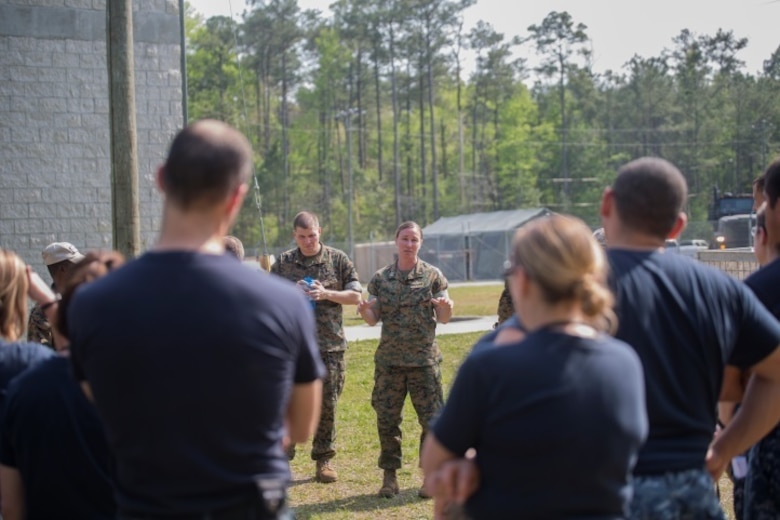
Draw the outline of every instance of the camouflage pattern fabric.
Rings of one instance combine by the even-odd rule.
[[[709,474],[702,469],[650,476],[635,476],[633,481],[634,493],[630,511],[629,520],[725,520],[725,516],[715,492],[714,483]]]
[[[745,478],[738,478],[734,476],[731,464],[729,464],[726,472],[728,477],[732,483],[732,501],[735,519],[738,520],[743,520],[745,482]]]
[[[31,310],[28,323],[27,340],[33,342],[39,343],[54,349],[54,344],[52,328],[44,312],[37,303]]]
[[[335,424],[336,406],[343,389],[345,381],[346,364],[343,350],[339,352],[320,352],[327,371],[326,376],[323,380],[321,414],[318,426],[313,438],[311,456],[312,460],[329,460],[336,455],[335,445],[336,431]]]
[[[399,271],[396,264],[387,266],[376,273],[368,284],[368,293],[378,301],[373,308],[378,311],[382,322],[381,337],[375,356],[375,364],[391,367],[417,367],[435,365],[441,360],[441,354],[435,339],[436,317],[431,299],[446,292],[448,284],[446,279],[439,269],[419,259],[414,268],[406,274]]]
[[[407,392],[415,409],[422,431],[420,442],[420,450],[429,428],[429,424],[443,405],[443,395],[440,368],[438,364],[421,367],[407,367],[375,365],[374,384],[372,395],[372,406],[377,414],[377,424],[381,449],[378,465],[381,469],[399,469],[402,465],[401,431],[402,413]]]
[[[307,276],[320,281],[326,289],[339,291],[349,289],[361,291],[357,272],[347,255],[342,251],[322,245],[320,253],[311,257],[305,257],[298,248],[293,249],[281,254],[272,267],[270,271],[293,282],[298,282]],[[319,347],[321,352],[332,352],[343,351],[347,349],[347,343],[343,329],[343,317],[342,305],[329,301],[316,301],[315,312]]]
[[[748,456],[749,469],[744,481],[744,496],[742,502],[742,520],[775,520],[780,518],[780,426],[777,426],[751,449]]]
[[[505,281],[504,288],[500,296],[497,310],[498,320],[496,326],[499,325],[505,321],[514,313],[514,309],[510,291],[509,292],[508,281]]]

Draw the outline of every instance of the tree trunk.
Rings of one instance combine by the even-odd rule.
[[[425,139],[425,105],[424,101],[425,97],[424,76],[422,63],[420,63],[418,69],[418,76],[419,94],[418,99],[419,119],[420,160],[421,186],[422,191],[421,202],[421,217],[418,217],[420,222],[423,226],[427,224],[427,157]]]
[[[390,55],[391,77],[391,95],[393,126],[393,168],[395,204],[395,225],[396,229],[400,225],[402,212],[401,205],[401,177],[399,159],[399,155],[398,116],[399,118],[397,91],[397,82],[395,66],[395,57],[394,53],[395,47],[393,26],[391,22],[390,27],[390,39],[389,43]]]
[[[432,58],[432,51],[430,47],[430,41],[428,41],[427,62],[427,73],[428,93],[429,115],[430,141],[431,151],[431,179],[432,183],[433,221],[438,220],[439,216],[438,186],[436,150],[434,94]]]

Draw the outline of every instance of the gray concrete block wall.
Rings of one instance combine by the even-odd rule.
[[[40,251],[51,241],[70,241],[82,250],[112,247],[108,83],[106,63],[105,22],[106,0],[0,0],[0,246],[14,250],[44,275]],[[163,159],[171,138],[182,124],[178,2],[174,0],[134,0],[134,51],[142,248],[150,247],[159,228],[161,201],[154,183],[154,173]]]

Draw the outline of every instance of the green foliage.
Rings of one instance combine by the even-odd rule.
[[[318,212],[329,237],[346,242],[350,195],[355,242],[389,237],[400,220],[415,219],[424,226],[439,216],[541,205],[578,215],[594,225],[600,195],[622,162],[644,155],[662,156],[677,164],[689,180],[691,220],[705,221],[713,189],[743,193],[780,148],[780,49],[767,58],[763,72],[748,74],[738,55],[749,43],[726,30],[703,36],[683,29],[657,57],[634,56],[620,71],[593,74],[587,30],[566,12],[553,12],[518,37],[508,38],[481,22],[468,34],[462,33],[461,12],[471,1],[340,0],[332,5],[332,16],[300,11],[295,0],[253,1],[240,24],[219,16],[205,20],[189,8],[185,13],[188,44],[189,111],[191,118],[214,117],[230,122],[245,132],[256,147],[257,175],[269,248],[286,247],[290,218],[302,208]],[[253,194],[241,212],[235,233],[250,244],[261,240],[259,218]],[[459,48],[468,44],[477,55],[476,68],[466,80],[457,68]],[[532,71],[512,56],[516,45],[526,45],[540,53],[539,67]]]

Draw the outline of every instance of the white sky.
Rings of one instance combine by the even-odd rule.
[[[575,23],[584,23],[592,43],[594,71],[601,72],[610,69],[616,71],[635,54],[645,57],[658,56],[664,48],[672,48],[672,38],[686,28],[699,35],[714,35],[719,28],[733,31],[737,38],[748,37],[749,45],[737,56],[746,63],[746,71],[754,74],[761,70],[762,64],[780,45],[780,0],[477,0],[476,4],[466,10],[464,27],[467,32],[479,19],[489,23],[508,39],[516,35],[527,36],[527,26],[539,24],[550,11],[569,11]],[[189,0],[195,9],[206,16],[233,14],[238,17],[245,7],[245,0]],[[301,9],[317,9],[327,14],[332,0],[298,0]],[[530,57],[531,46],[527,44],[518,51],[518,56]]]

